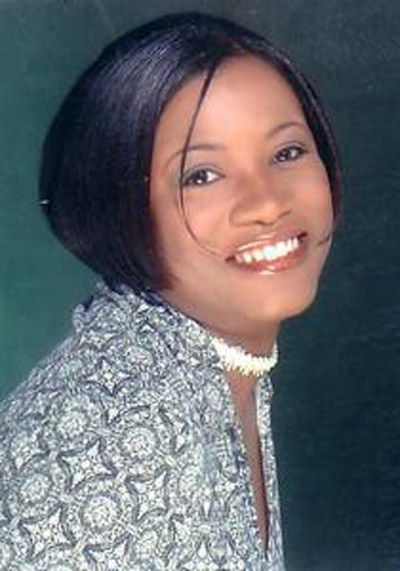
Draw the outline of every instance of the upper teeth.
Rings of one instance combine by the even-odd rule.
[[[298,238],[294,237],[287,240],[278,242],[273,245],[255,247],[239,253],[235,254],[235,260],[240,263],[252,263],[265,260],[272,261],[285,256],[298,248],[300,243]]]

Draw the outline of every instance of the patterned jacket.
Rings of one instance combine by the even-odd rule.
[[[3,404],[0,417],[0,569],[10,571],[128,570],[141,571],[283,571],[283,563],[277,482],[270,422],[271,385],[268,376],[260,382],[257,397],[258,417],[270,520],[268,553],[262,548],[243,440],[221,364],[212,346],[208,332],[197,323],[172,308],[155,295],[138,296],[126,288],[117,293],[101,285],[90,303],[75,310],[73,334],[33,371],[29,379]]]

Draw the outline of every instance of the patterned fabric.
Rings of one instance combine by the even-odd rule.
[[[117,294],[102,284],[89,305],[77,307],[74,316],[74,333],[34,370],[30,378],[2,405],[0,436],[0,569],[9,571],[126,570],[145,571],[283,571],[283,563],[277,482],[270,422],[271,385],[268,376],[260,383],[257,395],[258,417],[270,518],[268,555],[262,547],[243,440],[221,364],[210,341],[210,336],[199,324],[176,311],[156,296],[137,296],[127,289]]]

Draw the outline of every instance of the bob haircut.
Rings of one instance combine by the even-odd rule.
[[[44,144],[40,178],[40,202],[52,230],[63,244],[114,288],[124,284],[139,292],[164,289],[168,284],[167,275],[157,251],[154,227],[150,210],[150,178],[153,142],[160,117],[166,105],[177,91],[192,77],[205,74],[206,79],[188,135],[189,139],[196,116],[214,72],[224,60],[245,55],[253,55],[272,65],[288,82],[298,97],[329,177],[334,215],[338,212],[340,200],[340,173],[333,134],[317,96],[307,80],[293,67],[292,63],[265,38],[234,23],[214,16],[196,13],[185,13],[165,16],[137,28],[110,44],[80,78],[65,99],[49,130]]]

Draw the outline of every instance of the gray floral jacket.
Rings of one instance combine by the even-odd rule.
[[[270,516],[268,553],[263,549],[259,534],[244,445],[221,364],[211,344],[209,335],[199,324],[176,311],[156,296],[138,296],[126,288],[118,294],[101,284],[90,303],[75,310],[73,334],[34,370],[28,381],[3,403],[0,418],[0,569],[10,571],[46,570],[191,571],[283,571],[283,562],[277,481],[270,424],[271,385],[268,376],[260,383],[257,400],[267,494]]]

